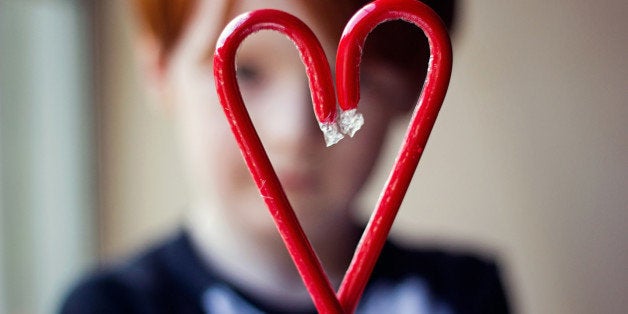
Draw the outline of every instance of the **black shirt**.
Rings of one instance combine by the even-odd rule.
[[[223,279],[204,264],[194,250],[189,235],[182,231],[124,265],[99,271],[86,278],[71,291],[63,303],[60,312],[66,314],[101,313],[144,313],[148,314],[173,313],[296,313],[277,304],[268,304],[244,293]],[[494,263],[469,254],[451,253],[433,249],[413,250],[405,249],[388,242],[382,252],[356,313],[467,313],[510,313],[497,267]],[[307,312],[315,312],[314,308]]]

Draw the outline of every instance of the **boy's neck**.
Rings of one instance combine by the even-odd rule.
[[[311,299],[281,239],[276,231],[262,235],[249,233],[246,228],[239,228],[223,216],[224,209],[220,209],[208,202],[199,202],[190,209],[186,221],[196,248],[206,263],[216,272],[244,292],[270,302],[297,308],[310,307]],[[335,289],[338,286],[348,265],[358,238],[349,217],[339,217],[337,221],[342,221],[345,225],[333,227],[318,234],[325,234],[325,239],[310,239]],[[338,211],[345,213],[349,211]]]

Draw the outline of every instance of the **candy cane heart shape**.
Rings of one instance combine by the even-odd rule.
[[[315,113],[323,131],[332,133],[331,140],[336,140],[342,135],[336,134],[336,103],[330,68],[320,43],[311,30],[301,21],[295,17],[282,11],[266,9],[242,14],[230,22],[222,32],[217,42],[214,58],[214,73],[217,92],[223,108],[247,165],[285,243],[318,311],[322,313],[343,313],[334,291],[319,261],[303,231],[274,170],[244,104],[237,81],[235,59],[237,48],[248,35],[261,30],[271,30],[278,31],[286,35],[295,43],[305,65],[309,81]]]
[[[338,298],[346,313],[351,313],[355,309],[380,253],[417,166],[447,91],[452,69],[452,54],[450,40],[445,26],[437,14],[427,6],[417,0],[377,0],[358,11],[347,24],[340,41],[337,54],[336,73],[336,80],[339,104],[343,111],[348,112],[357,108],[359,97],[359,65],[366,36],[378,25],[387,21],[400,19],[415,24],[424,31],[430,46],[430,56],[426,78],[423,84],[423,88],[392,170],[354,255],[353,259],[338,292]]]

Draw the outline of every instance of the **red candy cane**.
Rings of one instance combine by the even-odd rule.
[[[253,12],[242,14],[229,23],[218,39],[214,59],[214,73],[217,92],[225,113],[247,164],[267,206],[305,284],[318,310],[325,313],[342,313],[341,307],[318,259],[304,233],[290,204],[247,112],[239,89],[236,75],[235,58],[237,48],[247,36],[257,31],[265,29],[278,31],[287,35],[296,45],[305,64],[311,90],[314,108],[317,118],[322,125],[335,125],[336,114],[337,110],[330,68],[321,45],[311,30],[300,20],[284,12],[275,10],[259,10]]]
[[[369,32],[385,21],[401,19],[418,25],[427,35],[431,53],[427,74],[423,89],[395,164],[336,297],[324,272],[291,207],[246,110],[238,87],[235,68],[235,55],[237,48],[245,37],[259,30],[268,29],[282,32],[294,41],[302,57],[310,83],[315,113],[329,145],[341,137],[336,129],[336,109],[330,71],[324,54],[319,42],[309,28],[296,18],[284,12],[273,10],[261,10],[241,15],[232,21],[221,34],[217,44],[214,60],[214,71],[216,87],[221,103],[246,162],[288,249],[319,312],[324,313],[351,313],[355,310],[386,239],[418,163],[446,93],[451,73],[452,63],[451,45],[444,25],[438,16],[427,6],[415,0],[377,0],[358,11],[347,25],[339,45],[336,68],[337,75],[338,97],[343,111],[339,122],[342,132],[351,135],[359,128],[361,116],[355,113],[359,99],[359,66],[363,44]]]
[[[444,24],[435,12],[421,2],[410,0],[378,0],[359,10],[348,23],[344,31],[339,45],[336,68],[338,96],[341,108],[346,111],[357,108],[359,98],[359,66],[363,44],[368,34],[378,25],[386,21],[401,19],[415,24],[423,30],[428,39],[431,55],[424,85],[401,148],[387,182],[356,251],[352,261],[339,290],[338,297],[346,313],[353,312],[365,287],[390,230],[393,222],[415,171],[447,91],[452,67],[452,54],[450,41]]]

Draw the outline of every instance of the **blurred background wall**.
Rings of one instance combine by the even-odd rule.
[[[621,0],[597,1],[473,1],[463,0],[454,38],[454,71],[449,94],[395,226],[394,236],[403,241],[479,249],[500,259],[515,307],[521,313],[623,313],[628,306],[628,58],[628,2]],[[96,140],[88,143],[81,139],[75,144],[97,153],[92,156],[82,150],[71,154],[94,161],[93,167],[79,166],[77,173],[97,181],[98,192],[87,199],[97,203],[96,211],[85,201],[76,203],[69,220],[85,224],[65,224],[67,230],[92,230],[80,241],[85,264],[93,258],[105,263],[120,259],[175,229],[187,199],[170,118],[151,105],[138,81],[142,78],[133,60],[131,24],[122,0],[95,2],[93,46],[74,42],[63,44],[64,49],[93,49],[96,88],[86,106],[74,110],[87,110],[80,132],[94,130]],[[16,205],[8,177],[19,177],[43,161],[38,158],[24,164],[10,164],[6,159],[15,149],[14,137],[6,134],[17,130],[7,127],[6,112],[18,108],[12,91],[21,76],[4,68],[0,92],[2,109],[2,210],[1,267],[0,309],[18,309],[29,289],[14,290],[23,281],[14,274],[16,260],[32,264],[33,254],[52,254],[38,249],[17,256],[15,247],[31,247],[34,240],[7,231],[8,217],[27,217],[15,211],[33,212],[34,205]],[[400,125],[393,133],[393,142],[363,200],[364,208],[371,209],[379,192],[404,127]],[[38,130],[23,123],[13,126],[36,140]],[[6,5],[2,6],[0,24],[7,28]],[[28,16],[11,18],[12,23],[31,23]],[[26,185],[21,189],[37,200],[39,194]],[[40,280],[27,276],[29,288],[40,286]],[[70,72],[68,84],[85,84]],[[58,259],[38,263],[43,268],[52,268]],[[78,276],[85,266],[72,267],[72,276]],[[0,61],[7,61],[4,38]],[[22,232],[36,238],[38,233],[34,230]],[[71,1],[40,1],[68,5]],[[37,28],[35,33],[52,36]],[[54,137],[77,133],[72,130]],[[71,190],[82,195],[80,186]]]
[[[92,52],[92,6],[90,1],[52,0],[42,1],[0,0],[0,313],[50,313],[79,272],[84,271],[96,261],[96,233],[94,216],[96,207],[96,129],[95,108],[92,104],[94,78]]]

